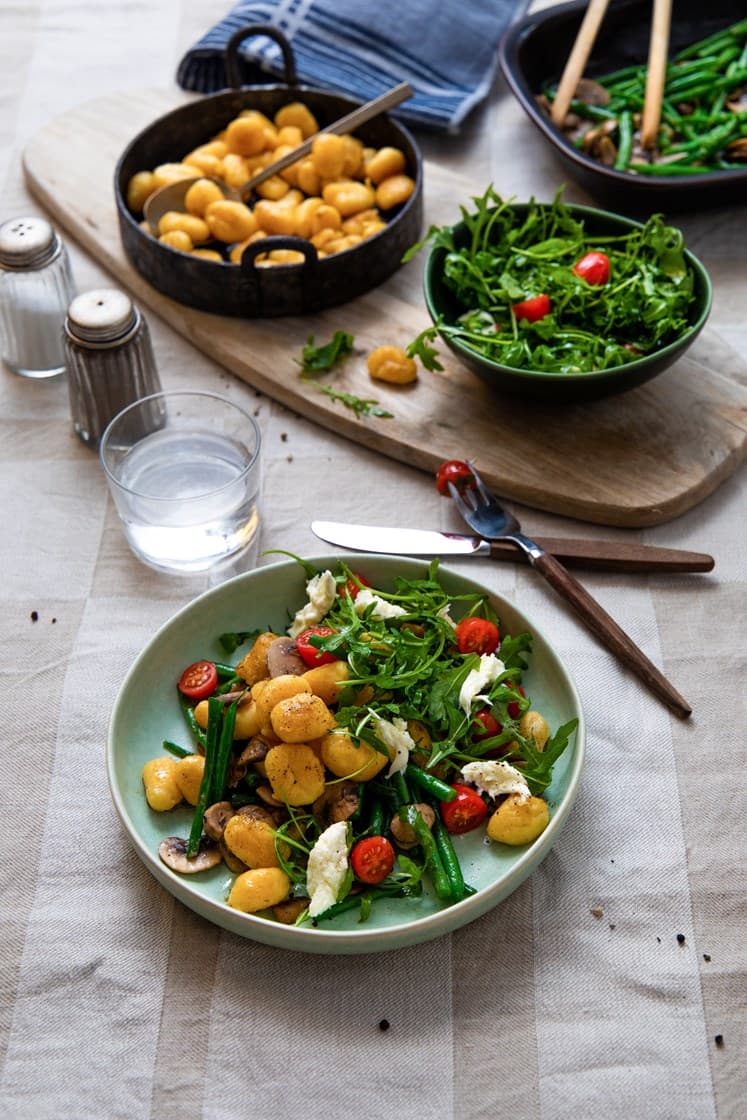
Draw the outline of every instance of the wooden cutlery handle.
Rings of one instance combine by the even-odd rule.
[[[709,554],[638,544],[634,542],[571,538],[533,537],[535,542],[566,565],[588,569],[624,572],[710,572],[714,567],[714,558]],[[491,541],[491,558],[498,560],[515,561],[520,547],[512,541]]]
[[[691,716],[692,708],[618,624],[577,580],[566,569],[552,554],[544,552],[530,559],[536,570],[540,572],[557,593],[572,605],[589,630],[662,701],[681,719]]]

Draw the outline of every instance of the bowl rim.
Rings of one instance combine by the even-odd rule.
[[[606,369],[570,374],[548,371],[522,369],[504,364],[484,356],[460,341],[441,336],[454,353],[463,354],[491,371],[529,382],[561,382],[565,384],[591,384],[645,369],[653,362],[669,357],[697,336],[703,328],[711,312],[713,295],[713,286],[706,268],[697,256],[685,246],[684,255],[703,289],[702,306],[697,318],[679,337],[657,351],[622,365],[613,366]],[[627,227],[642,229],[645,223],[612,211],[583,204],[562,203],[573,216],[600,218]],[[426,305],[434,324],[438,317],[431,291],[431,281],[437,262],[446,252],[444,246],[431,247],[424,269],[423,286]],[[525,209],[532,205],[548,208],[553,203],[534,200],[531,202],[510,202],[515,209]],[[446,228],[455,231],[464,225],[464,218]]]
[[[706,187],[721,185],[728,189],[729,185],[747,182],[747,164],[745,170],[735,169],[715,170],[672,178],[647,176],[605,166],[574,147],[563,134],[538,107],[535,100],[536,93],[529,84],[519,63],[519,47],[538,27],[578,14],[582,16],[588,6],[588,0],[571,0],[571,2],[543,8],[514,21],[502,36],[498,49],[498,60],[503,74],[512,91],[532,121],[565,159],[584,173],[594,173],[610,185],[614,184],[619,190],[634,188],[654,197],[649,201],[654,202],[657,195],[694,194]],[[637,0],[630,0],[631,7]]]
[[[283,570],[297,572],[297,562],[286,559],[248,571],[202,593],[179,609],[159,627],[133,661],[119,687],[108,725],[105,753],[108,788],[118,817],[137,855],[157,881],[185,905],[218,926],[252,940],[278,948],[324,954],[377,952],[423,943],[453,931],[485,914],[511,893],[539,865],[551,849],[576,800],[585,761],[587,730],[584,710],[573,676],[543,630],[515,603],[461,571],[442,564],[438,571],[489,593],[491,600],[506,604],[544,645],[550,663],[562,678],[579,721],[572,742],[572,756],[567,773],[567,785],[545,831],[523,850],[509,870],[496,882],[457,903],[419,918],[376,929],[341,930],[288,926],[257,914],[245,914],[190,889],[189,877],[180,876],[166,867],[140,834],[130,814],[116,774],[116,735],[127,695],[154,646],[163,640],[195,609],[218,598],[238,592],[243,585],[258,576],[281,576]],[[304,560],[318,567],[335,565],[342,561],[355,568],[376,560],[403,569],[405,574],[421,571],[427,560],[397,556],[353,553],[304,556]]]

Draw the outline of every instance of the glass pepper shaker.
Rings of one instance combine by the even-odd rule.
[[[4,361],[17,374],[30,378],[46,378],[64,373],[63,325],[66,310],[75,293],[73,279],[67,250],[49,222],[39,217],[22,217],[4,222],[0,227],[0,345]]]
[[[77,296],[70,305],[65,323],[65,350],[71,413],[74,429],[82,441],[93,449],[97,449],[102,435],[110,420],[132,402],[161,390],[149,329],[144,318],[125,293],[116,289],[96,289]]]

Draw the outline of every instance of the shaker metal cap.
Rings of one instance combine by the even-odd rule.
[[[89,291],[77,296],[69,306],[66,324],[66,330],[72,337],[86,342],[105,343],[120,339],[136,325],[138,317],[136,310],[128,296],[120,290],[103,288]]]
[[[0,225],[0,266],[13,270],[31,269],[38,268],[47,263],[60,251],[61,244],[51,224],[43,218],[33,216],[11,219]]]

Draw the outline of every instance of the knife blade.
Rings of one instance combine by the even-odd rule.
[[[398,555],[421,556],[489,557],[496,560],[514,562],[527,559],[511,541],[490,542],[474,536],[426,530],[355,524],[316,520],[310,525],[316,536],[327,542],[356,551]],[[541,546],[567,565],[593,570],[628,572],[710,572],[714,567],[714,558],[708,554],[621,541],[546,537],[533,537]]]

